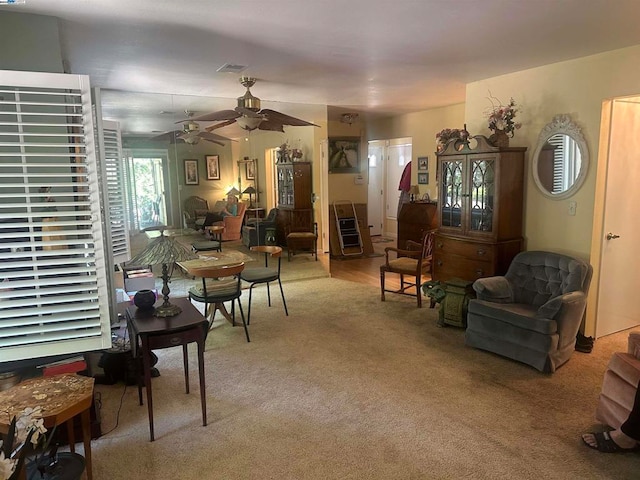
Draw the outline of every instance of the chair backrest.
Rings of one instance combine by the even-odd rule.
[[[209,278],[222,278],[237,275],[242,272],[245,266],[244,262],[241,263],[224,266],[201,267],[188,270],[188,274],[196,277]]]
[[[256,252],[260,252],[265,254],[265,267],[268,267],[268,257],[277,258],[278,260],[278,274],[280,271],[280,265],[282,250],[282,248],[278,246],[268,245],[258,245],[250,247],[250,250]]]
[[[276,220],[277,212],[277,208],[272,208],[269,212],[267,216],[263,221],[268,222],[273,222]]]
[[[569,292],[578,291],[588,292],[592,274],[592,268],[590,264],[581,259],[553,252],[539,251],[529,251],[516,254],[505,275],[511,286],[515,303],[522,303],[539,307],[552,298]]]
[[[184,200],[184,211],[188,213],[190,217],[195,218],[195,210],[208,210],[208,201],[202,197],[196,196],[191,196]]]

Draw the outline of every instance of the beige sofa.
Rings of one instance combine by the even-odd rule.
[[[602,423],[616,429],[627,419],[634,403],[636,391],[640,378],[640,331],[636,331],[629,334],[627,352],[617,352],[613,354],[606,369],[596,411],[596,419]]]

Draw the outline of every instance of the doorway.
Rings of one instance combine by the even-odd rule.
[[[384,179],[384,165],[383,160],[384,142],[378,141],[370,141],[368,147],[368,211],[367,213],[371,236],[378,236],[383,234],[384,189],[383,183]]]
[[[604,131],[601,134],[601,144],[608,141],[608,145],[601,145],[599,159],[604,162],[604,169],[599,169],[597,183],[604,177],[604,204],[602,212],[602,228],[593,227],[599,231],[599,238],[595,234],[594,245],[600,245],[598,294],[597,298],[595,334],[597,338],[636,326],[640,323],[640,304],[636,299],[640,286],[640,260],[635,249],[637,239],[640,235],[640,225],[635,219],[640,198],[637,185],[640,180],[640,163],[638,157],[640,142],[636,134],[640,127],[640,97],[615,99],[605,103],[603,119],[608,115],[608,122],[602,121]],[[592,254],[594,264],[597,257]]]
[[[165,193],[164,166],[166,159],[166,153],[131,150],[125,150],[125,157],[127,161],[127,203],[129,215],[129,223],[130,231],[139,231],[148,227],[167,223],[167,213]]]

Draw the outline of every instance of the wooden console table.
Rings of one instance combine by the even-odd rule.
[[[181,313],[172,317],[165,317],[159,318],[154,316],[154,310],[141,310],[134,306],[128,307],[126,311],[127,324],[130,331],[131,345],[133,355],[137,362],[139,371],[141,357],[147,400],[150,434],[150,440],[154,442],[154,432],[151,375],[152,350],[182,345],[186,393],[189,394],[189,380],[187,343],[197,342],[200,391],[203,425],[207,426],[204,363],[204,346],[206,334],[209,326],[206,320],[187,298],[171,298],[171,302],[182,309]],[[138,371],[138,382],[139,404],[143,405],[142,392],[142,374]]]

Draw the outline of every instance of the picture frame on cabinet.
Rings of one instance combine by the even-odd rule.
[[[207,180],[220,180],[220,176],[219,155],[208,155],[205,156],[207,176]]]
[[[198,185],[199,183],[198,161],[195,159],[184,159],[185,185]]]
[[[359,153],[360,141],[360,137],[334,137],[328,139],[329,167],[329,173],[360,173],[360,157]]]
[[[429,182],[429,173],[427,172],[421,173],[423,172],[419,173],[418,174],[418,184],[428,184]]]

